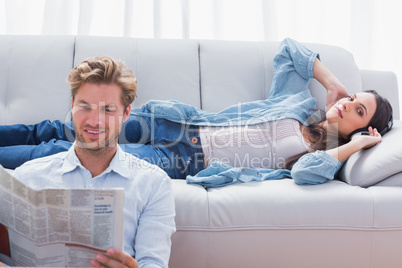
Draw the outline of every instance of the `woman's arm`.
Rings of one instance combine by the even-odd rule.
[[[293,166],[291,172],[291,176],[296,184],[303,185],[321,184],[329,180],[333,180],[336,174],[340,169],[345,161],[349,157],[354,153],[360,150],[369,148],[375,145],[381,141],[381,136],[376,129],[369,128],[369,135],[354,136],[350,142],[339,147],[325,151],[317,151],[303,155]]]
[[[346,89],[334,74],[332,74],[324,64],[316,57],[313,67],[313,72],[315,79],[321,83],[325,87],[327,91],[326,107],[328,111],[335,102],[341,98],[347,97],[348,93]]]
[[[342,163],[332,156],[326,153],[326,151],[319,151],[321,150],[303,155],[293,166],[291,170],[291,178],[299,185],[310,185],[321,184],[334,179],[335,175],[340,169],[342,167]]]
[[[377,129],[373,129],[372,127],[369,127],[369,131],[370,135],[362,135],[353,137],[351,141],[339,147],[333,149],[327,150],[327,153],[342,162],[346,160],[353,154],[361,150],[362,149],[366,149],[371,147],[379,143],[382,139],[381,135],[378,133]]]
[[[314,78],[322,84],[327,89],[327,109],[335,103],[339,99],[348,96],[348,92],[335,75],[331,73],[327,67],[320,61],[318,53],[314,52],[295,40],[286,37],[281,43],[277,53],[274,58],[274,74],[269,97],[272,98],[285,95],[292,95],[304,90],[309,91],[308,86],[310,82],[309,79]]]
[[[281,42],[273,61],[273,78],[268,98],[273,99],[279,97],[295,95],[301,92],[309,92],[308,86],[310,82],[310,78],[314,78],[313,69],[315,59],[318,57],[318,53],[314,52],[295,40],[287,38]]]

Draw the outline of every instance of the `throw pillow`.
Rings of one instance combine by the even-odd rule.
[[[395,174],[402,172],[402,122],[395,119],[393,128],[388,133],[384,135],[382,141],[378,144],[370,149],[362,150],[352,155],[347,161],[341,170],[339,175],[340,179],[351,185],[357,186],[368,187],[383,181]],[[402,181],[400,182],[393,178],[393,183],[396,185],[402,185]]]

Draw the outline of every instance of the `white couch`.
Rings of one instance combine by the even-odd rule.
[[[372,153],[368,150],[355,155],[349,166],[345,166],[342,177],[348,183],[338,180],[315,186],[298,186],[290,179],[235,184],[230,186],[206,190],[200,186],[186,184],[186,180],[173,180],[173,188],[175,196],[177,232],[173,235],[170,267],[184,268],[211,267],[251,267],[364,268],[402,267],[402,187],[369,186],[379,181],[379,185],[401,185],[402,174],[398,166],[402,166],[399,160],[386,168],[370,165],[372,173],[366,174],[364,164],[358,163],[363,159],[376,163]],[[70,120],[70,90],[65,80],[71,68],[87,57],[98,55],[108,55],[123,59],[135,73],[139,80],[138,96],[133,107],[139,107],[151,99],[176,99],[210,111],[217,111],[231,104],[267,98],[272,77],[272,60],[279,43],[273,42],[249,42],[190,40],[173,40],[72,36],[0,36],[0,124],[35,123],[45,119]],[[398,89],[395,74],[388,72],[361,70],[357,67],[351,54],[340,47],[316,44],[306,44],[310,48],[320,53],[322,60],[351,92],[357,92],[363,89],[376,89],[390,100],[394,108],[395,127],[374,150],[383,150],[397,146],[386,137],[402,133],[402,126],[399,120]],[[321,104],[325,102],[325,91],[316,81],[311,80],[311,90]],[[355,177],[358,182],[373,179],[377,180],[366,187],[352,186]]]

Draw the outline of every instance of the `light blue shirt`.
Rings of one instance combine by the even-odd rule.
[[[135,257],[140,267],[168,267],[168,261],[170,256],[171,236],[175,231],[175,212],[174,201],[170,179],[165,172],[159,168],[122,151],[119,145],[116,153],[109,166],[103,173],[93,178],[89,171],[82,166],[75,153],[75,143],[69,151],[50,156],[29,161],[14,171],[16,178],[36,190],[53,188],[54,189],[66,188],[71,189],[124,188],[125,193],[124,210],[124,251]]]
[[[175,101],[150,101],[139,111],[133,111],[134,114],[145,116],[153,116],[157,118],[163,118],[175,122],[194,125],[227,126],[253,124],[287,118],[295,119],[305,125],[309,124],[308,120],[316,106],[316,100],[311,96],[308,86],[311,78],[313,78],[313,67],[315,59],[319,57],[318,53],[312,51],[296,41],[291,39],[285,39],[281,43],[274,60],[274,75],[268,99],[238,104],[229,107],[217,113],[210,113],[186,104]],[[303,155],[291,170],[256,170],[244,168],[233,168],[223,164],[217,163],[200,172],[194,176],[187,176],[187,182],[200,184],[206,187],[217,187],[241,181],[245,182],[257,180],[278,179],[289,177],[293,178],[297,184],[318,184],[333,179],[336,173],[343,166],[337,159],[329,155],[324,151],[318,151]]]

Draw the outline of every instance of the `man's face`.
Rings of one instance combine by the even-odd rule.
[[[84,83],[79,89],[71,103],[72,107],[73,120],[73,124],[76,135],[76,145],[81,148],[93,151],[99,151],[105,149],[115,149],[117,145],[118,139],[122,124],[128,117],[130,112],[131,106],[124,109],[121,99],[122,90],[118,85],[112,84],[100,84]]]

